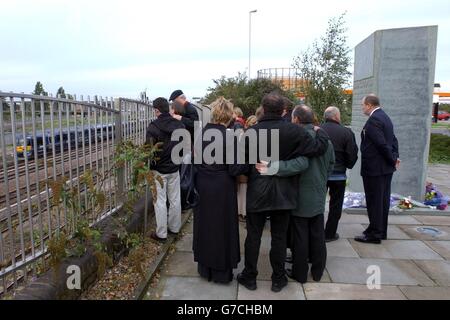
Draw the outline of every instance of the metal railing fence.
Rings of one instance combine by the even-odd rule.
[[[87,209],[95,205],[88,201],[87,192],[80,181],[87,172],[91,172],[95,183],[99,183],[102,178],[106,197],[103,212],[86,217],[92,225],[119,209],[123,203],[119,196],[123,194],[130,182],[127,170],[111,170],[117,146],[122,140],[130,140],[137,144],[144,144],[146,128],[155,115],[151,104],[135,100],[90,97],[71,100],[63,98],[0,92],[0,296],[24,282],[30,277],[35,277],[46,265],[47,242],[53,236],[62,231],[70,234],[73,230],[70,225],[71,218],[67,208],[58,206],[54,208],[51,202],[53,191],[49,182],[63,181],[70,186],[78,189],[78,200]]]

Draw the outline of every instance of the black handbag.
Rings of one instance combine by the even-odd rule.
[[[181,200],[182,210],[187,210],[196,207],[199,203],[199,196],[198,192],[195,187],[195,175],[196,171],[194,166],[191,162],[190,164],[182,163],[180,170],[180,178]]]

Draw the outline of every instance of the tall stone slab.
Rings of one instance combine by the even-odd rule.
[[[362,113],[361,104],[362,98],[366,95],[372,93],[378,95],[383,108],[393,121],[395,133],[399,141],[399,148],[401,163],[401,167],[394,175],[391,192],[413,197],[418,200],[423,200],[426,179],[431,125],[432,100],[434,80],[438,26],[421,27],[383,30],[377,31],[356,46],[355,50],[352,118],[351,126],[356,135],[358,146],[361,140],[360,135],[363,127],[368,118]],[[350,182],[349,186],[352,191],[363,192],[363,186],[360,174],[360,153],[359,160],[350,174]]]

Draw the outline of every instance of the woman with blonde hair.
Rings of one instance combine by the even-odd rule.
[[[193,243],[194,259],[198,264],[198,273],[209,281],[221,283],[229,283],[233,278],[232,270],[237,267],[240,260],[239,229],[237,202],[236,177],[248,171],[246,165],[227,164],[226,157],[227,142],[226,137],[227,128],[233,119],[233,104],[221,96],[211,104],[211,122],[207,124],[203,130],[203,136],[209,133],[217,139],[223,139],[223,158],[205,161],[205,154],[202,158],[202,164],[196,165],[197,172],[195,185],[199,194],[199,204],[194,210],[194,224]],[[202,141],[202,153],[211,153],[203,151],[213,142],[209,141]],[[234,139],[235,147],[237,141]]]

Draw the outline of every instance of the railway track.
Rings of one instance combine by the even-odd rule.
[[[71,153],[65,153],[62,157],[59,153],[56,157],[54,161],[52,157],[47,158],[47,170],[51,169],[54,165],[57,177],[70,174],[70,165],[64,165],[64,173],[60,172],[62,168],[62,162],[74,161],[77,157],[77,150],[71,150]],[[99,168],[96,168],[97,160],[92,160],[92,164],[89,159],[93,155],[97,155],[101,156],[102,146],[97,146],[96,150],[94,145],[90,150],[78,150],[78,158],[82,161],[86,161],[86,168],[97,170],[101,168],[100,163],[102,162],[102,158],[98,158]],[[15,178],[16,180],[15,168],[8,169],[8,180],[10,185],[13,185],[13,189],[9,191],[9,199],[11,205],[17,202],[17,189],[15,189]],[[32,163],[28,162],[28,174],[30,179],[33,179],[29,186],[30,190],[30,195],[31,197],[37,188],[35,179],[36,175],[36,164],[34,159]],[[18,177],[25,182],[26,168],[25,161],[18,169]],[[22,186],[19,187],[19,193],[22,195],[27,195],[27,187],[26,183],[22,183]],[[7,189],[6,192],[0,196],[0,208],[5,207]],[[45,169],[44,159],[39,159],[38,168],[39,173]],[[52,169],[51,172],[46,175],[48,179],[54,179],[54,174]],[[84,171],[84,165],[80,165],[78,168],[79,173]],[[3,178],[0,183],[4,183],[4,172],[0,170],[0,174]],[[45,181],[46,179],[38,177],[38,184]],[[72,170],[72,175],[77,173],[77,167],[75,166]],[[112,150],[112,143],[109,144],[110,150]],[[105,153],[108,146],[104,146]],[[107,158],[108,154],[105,154],[105,158]]]

